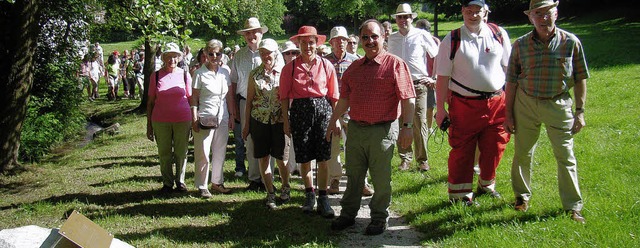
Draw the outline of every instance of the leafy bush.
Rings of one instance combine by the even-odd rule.
[[[20,158],[24,161],[36,161],[40,159],[49,152],[50,148],[57,144],[75,136],[81,131],[85,124],[85,118],[78,105],[82,102],[81,90],[78,81],[75,77],[76,65],[60,61],[49,63],[36,70],[32,92],[28,107],[27,113],[21,135]]]

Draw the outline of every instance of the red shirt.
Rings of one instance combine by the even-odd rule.
[[[280,77],[279,96],[280,100],[287,99],[294,99],[316,97],[322,97],[327,96],[332,102],[336,102],[339,98],[338,81],[334,66],[331,62],[326,59],[316,56],[315,61],[308,71],[304,66],[300,56],[284,66]]]
[[[409,69],[406,63],[398,57],[387,52],[383,52],[371,60],[364,57],[352,63],[348,69],[344,72],[342,79],[342,87],[340,93],[341,98],[348,99],[350,108],[349,113],[351,119],[369,123],[376,123],[388,121],[393,121],[400,117],[399,104],[400,100],[415,98],[415,93]]]

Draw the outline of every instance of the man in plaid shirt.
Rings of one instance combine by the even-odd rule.
[[[337,119],[349,109],[350,118],[345,147],[347,184],[341,203],[342,210],[340,216],[332,222],[331,229],[337,231],[342,230],[354,224],[360,206],[366,173],[369,169],[373,185],[376,190],[370,202],[371,220],[364,233],[368,235],[377,235],[383,233],[387,226],[388,210],[391,200],[391,162],[396,141],[403,148],[411,146],[415,94],[408,66],[402,59],[383,50],[384,35],[382,24],[375,20],[367,20],[360,28],[360,35],[365,57],[353,62],[343,75],[339,101],[331,117],[325,138],[330,141],[332,133],[340,133],[339,125],[336,125]],[[403,126],[399,128],[398,119],[402,120]]]
[[[573,150],[573,136],[585,126],[584,107],[586,96],[586,82],[589,75],[583,48],[578,38],[573,34],[558,28],[555,24],[558,16],[557,2],[550,0],[531,0],[529,9],[525,13],[534,26],[533,31],[519,38],[514,42],[507,72],[506,103],[506,119],[504,123],[505,129],[514,135],[515,149],[511,173],[512,177],[512,187],[516,198],[515,209],[519,211],[527,211],[531,192],[530,184],[533,156],[542,123],[544,124],[557,162],[558,182],[563,209],[571,214],[571,218],[580,223],[586,223],[581,213],[583,202],[578,183],[576,160]],[[572,87],[575,99],[568,93]],[[575,110],[571,109],[575,104]]]

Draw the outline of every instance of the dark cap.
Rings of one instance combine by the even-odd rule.
[[[485,2],[484,0],[461,0],[462,6],[476,5],[480,7],[484,7],[486,3]]]

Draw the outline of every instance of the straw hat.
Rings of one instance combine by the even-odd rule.
[[[239,30],[238,29],[237,34],[242,35],[247,31],[258,29],[261,29],[262,33],[266,33],[268,31],[268,27],[264,26],[261,26],[259,21],[256,17],[252,17],[245,21],[244,28],[244,29]]]
[[[330,32],[330,41],[334,38],[338,37],[342,37],[346,39],[349,39],[347,31],[345,27],[341,26],[337,26],[333,28],[332,28]]]
[[[299,51],[299,48],[291,41],[287,41],[282,45],[282,49],[281,52],[283,53],[289,51]]]
[[[290,38],[291,41],[296,42],[297,42],[299,37],[311,36],[315,36],[317,39],[317,45],[324,44],[326,40],[326,36],[324,35],[319,35],[317,32],[316,28],[312,26],[303,26],[299,28],[298,33]]]
[[[162,55],[164,56],[165,54],[172,53],[178,53],[181,57],[183,54],[183,53],[179,48],[179,47],[176,43],[170,42],[165,45],[165,49],[163,51]]]
[[[556,7],[559,5],[559,1],[549,0],[531,0],[529,5],[529,9],[523,12],[527,15],[529,15],[530,11],[541,8],[550,7]]]
[[[398,15],[409,15],[409,14],[413,17],[411,18],[415,18],[417,17],[417,13],[412,12],[411,7],[408,3],[403,3],[399,5],[398,6],[395,14],[391,14],[391,17],[394,18]]]

